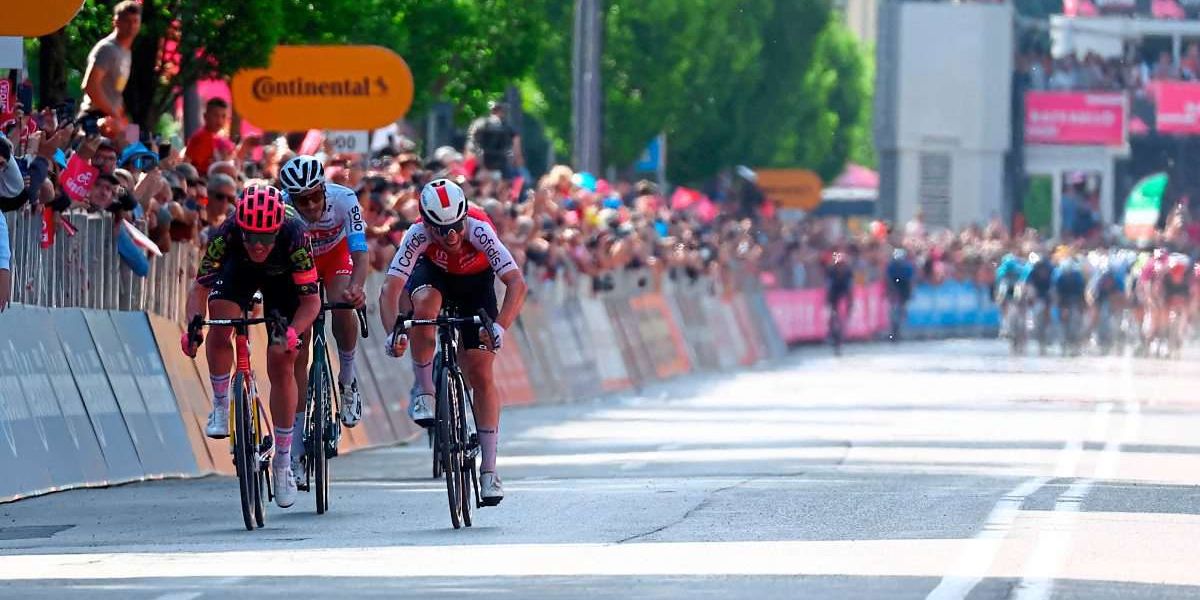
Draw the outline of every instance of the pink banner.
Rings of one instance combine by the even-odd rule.
[[[824,289],[805,289],[801,290],[769,290],[765,292],[768,309],[784,341],[789,343],[826,340],[828,333],[829,310],[826,304],[826,294]],[[843,318],[846,324],[845,331],[846,339],[867,340],[888,327],[887,303],[882,282],[854,286],[853,307]]]
[[[1108,93],[1040,92],[1034,91],[1026,93],[1025,142],[1034,144],[1119,146],[1125,144],[1126,110],[1126,99],[1122,94]]]
[[[1185,133],[1189,134],[1200,133],[1200,83],[1164,81],[1153,82],[1149,87],[1154,98],[1156,106],[1156,129],[1162,133]]]

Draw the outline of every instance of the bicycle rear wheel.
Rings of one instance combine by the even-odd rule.
[[[251,440],[252,434],[249,417],[248,404],[249,391],[243,376],[239,372],[233,384],[234,394],[232,410],[234,411],[234,439],[233,458],[238,479],[242,512],[245,528],[252,531],[256,526],[254,507],[256,503],[255,495],[257,487],[255,471],[253,464],[253,446]]]
[[[456,530],[462,526],[462,509],[460,477],[460,455],[457,449],[456,439],[458,430],[451,408],[451,398],[452,394],[447,370],[443,369],[439,374],[436,411],[436,446],[442,460],[442,468],[447,490],[449,508],[452,525]]]
[[[329,508],[329,456],[325,451],[325,438],[329,433],[329,375],[325,368],[324,344],[317,342],[313,347],[314,351],[311,370],[308,376],[308,394],[312,394],[311,435],[306,449],[308,453],[307,459],[312,469],[312,483],[314,490],[313,496],[317,503],[317,515],[324,515]]]

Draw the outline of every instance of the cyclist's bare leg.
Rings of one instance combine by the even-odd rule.
[[[339,385],[347,385],[356,379],[356,371],[354,363],[354,358],[359,336],[359,326],[357,317],[354,312],[345,310],[332,311],[333,332],[337,345],[340,366],[338,380]],[[331,302],[339,302],[350,281],[350,277],[346,275],[338,275],[325,282],[327,289],[327,295]]]
[[[278,427],[284,423],[293,424],[297,407],[297,386],[295,366],[298,352],[288,353],[285,345],[278,344],[267,347],[267,368],[270,384],[270,410],[273,423]]]
[[[311,327],[308,331],[301,333],[301,350],[297,352],[293,370],[297,391],[296,396],[297,400],[293,424],[292,455],[297,461],[304,453],[303,442],[304,414],[305,410],[303,402],[307,401],[308,387],[308,371],[311,348],[310,344],[311,336]]]
[[[233,328],[226,326],[211,326],[206,336],[205,350],[214,393],[214,400],[225,406],[228,406],[228,390],[235,357],[232,340]],[[209,319],[234,319],[242,317],[242,308],[235,303],[227,300],[210,300],[208,307]]]
[[[479,434],[482,458],[480,470],[484,472],[495,472],[496,456],[498,437],[498,426],[501,409],[499,395],[493,377],[493,368],[496,354],[488,350],[468,349],[464,354],[463,365],[468,379],[471,383],[473,392],[473,404],[477,430]]]
[[[429,325],[411,328],[408,334],[412,350],[412,359],[415,381],[422,394],[431,394],[435,392],[432,368],[433,357],[436,350],[435,338],[437,329]],[[414,319],[436,319],[441,309],[443,299],[441,293],[431,286],[415,289],[411,296]]]

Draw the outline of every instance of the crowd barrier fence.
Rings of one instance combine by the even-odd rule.
[[[55,490],[161,478],[233,473],[227,440],[210,440],[203,434],[211,393],[204,350],[192,361],[178,351],[185,292],[194,272],[196,249],[181,245],[152,262],[148,277],[135,277],[104,244],[111,242],[111,218],[70,214],[80,231],[42,251],[31,232],[41,219],[18,214],[14,220],[14,278],[17,283],[16,305],[0,316],[0,473],[0,503]],[[744,368],[782,357],[790,343],[823,339],[826,319],[820,290],[761,290],[751,277],[732,285],[707,279],[653,282],[644,273],[618,277],[614,291],[592,294],[566,278],[532,282],[528,303],[497,356],[497,386],[505,406],[559,403],[632,390],[690,373]],[[382,345],[387,333],[375,302],[385,277],[377,273],[367,282],[369,338],[358,341],[357,362],[358,385],[364,397],[364,418],[359,428],[343,428],[342,451],[406,442],[423,433],[407,416],[408,392],[413,383],[408,357],[388,358]],[[918,286],[907,319],[913,332],[964,333],[998,322],[985,294],[965,286]],[[887,327],[887,303],[880,283],[859,288],[847,331],[853,338],[868,339]],[[265,332],[251,329],[252,360],[264,398],[271,393],[264,362]],[[339,367],[331,344],[331,365]]]

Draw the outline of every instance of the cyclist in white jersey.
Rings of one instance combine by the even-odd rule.
[[[325,286],[328,302],[346,302],[364,308],[366,299],[364,288],[370,268],[364,221],[356,195],[351,189],[325,180],[323,168],[319,160],[312,156],[302,155],[289,160],[280,171],[279,181],[289,203],[307,224],[317,270]],[[356,379],[355,356],[359,333],[357,317],[349,311],[332,311],[333,330],[338,349],[340,368],[338,378],[341,389],[341,421],[348,427],[355,427],[361,418],[361,398]],[[296,363],[296,376],[301,398],[306,398],[308,362],[307,355],[303,353]],[[303,452],[301,436],[295,436],[294,441],[293,457],[296,461]],[[303,411],[297,415],[296,427],[303,427]],[[304,471],[293,468],[298,477]],[[305,343],[312,337],[305,333]]]

